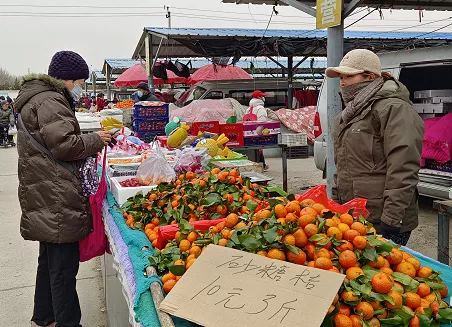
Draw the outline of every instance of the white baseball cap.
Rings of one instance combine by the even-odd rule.
[[[376,74],[377,76],[381,76],[382,71],[381,66],[381,62],[378,56],[374,52],[364,49],[356,49],[347,53],[344,57],[340,63],[339,67],[330,67],[326,69],[326,76],[330,78],[338,78],[341,74],[346,75],[355,75],[367,72]]]

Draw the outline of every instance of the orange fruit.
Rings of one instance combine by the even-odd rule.
[[[433,293],[432,293],[428,295],[423,298],[424,299],[430,303],[430,304],[437,300],[436,295]]]
[[[425,283],[420,283],[417,292],[417,294],[422,298],[430,294],[431,293],[431,289],[429,285]]]
[[[310,215],[302,215],[298,220],[299,226],[303,228],[307,225],[312,223],[315,218],[314,216]]]
[[[371,304],[367,302],[361,302],[356,306],[355,310],[358,314],[362,315],[362,316],[364,320],[368,320],[372,318],[374,315],[374,310]]]
[[[301,210],[301,207],[298,201],[290,201],[290,202],[286,204],[285,208],[287,211],[287,213],[293,213],[300,214]],[[315,213],[313,214],[317,214],[317,210],[316,212],[314,209],[310,209]]]
[[[181,265],[185,266],[185,262],[183,260],[179,259],[180,260],[176,260],[173,265],[176,266]]]
[[[265,251],[261,250],[262,251],[259,251],[255,254],[262,256],[267,257],[268,253],[269,252]]]
[[[283,225],[287,224],[286,223],[286,222],[285,218],[277,218],[277,222]]]
[[[267,256],[268,258],[280,260],[285,261],[286,259],[286,257],[283,251],[279,250],[280,249],[273,248],[268,251],[268,255]]]
[[[292,213],[288,213],[285,218],[286,221],[289,222],[297,222],[299,218],[295,215],[297,214]]]
[[[335,248],[340,252],[344,252],[346,250],[354,251],[354,247],[352,243],[348,241],[343,241],[343,243]]]
[[[328,270],[332,268],[333,267],[333,263],[332,263],[331,259],[323,257],[320,257],[315,260],[315,268],[323,269],[324,270]]]
[[[267,219],[272,217],[272,214],[270,210],[264,209],[265,210],[260,210],[260,211],[256,213],[255,218],[257,218],[257,221],[259,221],[263,219]]]
[[[187,269],[191,267],[193,265],[197,259],[195,258],[193,259],[187,260],[186,267]]]
[[[353,293],[353,291],[344,291],[341,295],[341,299],[346,302],[349,302],[358,301],[360,298]]]
[[[360,222],[355,222],[351,225],[351,229],[354,230],[358,231],[362,236],[366,235],[367,233],[366,227]]]
[[[240,229],[247,226],[246,223],[242,222],[240,222],[233,228],[238,229]]]
[[[287,210],[284,205],[280,204],[278,204],[274,207],[274,211],[277,218],[284,218],[286,217],[288,213]]]
[[[321,248],[320,250],[315,253],[316,258],[320,258],[321,257],[330,259],[331,257],[330,252],[325,248]]]
[[[339,262],[343,268],[347,269],[355,266],[357,262],[357,258],[354,252],[349,250],[346,250],[342,252],[339,257]]]
[[[309,207],[315,204],[316,202],[314,200],[310,199],[304,199],[306,200],[302,200],[300,203],[301,206],[305,207]]]
[[[306,250],[308,257],[309,260],[314,260],[316,251],[316,246],[313,244],[308,244],[303,248]]]
[[[369,262],[369,264],[372,268],[379,269],[383,267],[384,267],[385,263],[385,259],[381,256],[380,255],[377,259],[377,261],[373,261]]]
[[[360,317],[361,316],[355,315],[351,315],[350,318],[352,321],[352,327],[363,327],[363,323]]]
[[[432,302],[431,306],[430,306],[432,310],[434,315],[436,315],[439,311],[440,307],[440,303],[437,301],[433,301],[435,302]]]
[[[407,275],[411,277],[411,278],[415,278],[416,276],[416,270],[412,263],[406,261],[401,263],[396,267],[396,271]]]
[[[356,278],[362,275],[365,275],[363,270],[359,267],[351,267],[346,270],[346,273],[347,279],[351,280]]]
[[[228,243],[229,242],[228,239],[223,238],[219,240],[218,243],[219,246],[226,246]]]
[[[192,254],[196,256],[196,257],[200,255],[202,253],[202,249],[198,246],[194,245],[194,247],[193,245],[189,251],[189,254],[192,255]]]
[[[339,314],[343,314],[347,316],[350,316],[351,312],[350,307],[348,305],[341,303],[340,302],[339,309]]]
[[[295,245],[298,247],[303,247],[308,244],[308,238],[306,234],[302,228],[299,228],[293,235],[295,238]]]
[[[405,295],[405,305],[413,310],[421,306],[421,298],[418,294],[410,292],[407,292]]]
[[[386,273],[382,272],[375,274],[372,278],[372,286],[376,293],[386,294],[389,293],[392,289],[393,285],[393,281],[391,279]]]
[[[356,236],[353,240],[352,242],[354,246],[358,249],[362,249],[366,248],[367,244],[367,239],[363,236]]]
[[[327,208],[323,205],[319,203],[314,203],[316,204],[311,205],[311,208],[315,210],[319,214],[324,210]]]
[[[407,258],[411,258],[414,257],[410,254],[404,251],[402,251],[404,261],[405,260],[409,259]]]
[[[390,296],[394,299],[394,304],[389,303],[391,302],[385,301],[385,305],[387,309],[392,310],[398,309],[402,308],[403,303],[403,299],[401,294],[399,292],[392,290],[387,294]]]
[[[441,298],[444,298],[448,296],[448,289],[447,285],[444,284],[444,283],[440,283],[442,284],[446,287],[445,288],[444,290],[438,290],[438,291],[441,296]]]
[[[168,273],[161,277],[163,278],[161,279],[163,284],[167,282],[169,280],[176,280],[176,276],[172,273],[170,272]]]
[[[182,239],[179,245],[180,251],[182,252],[189,251],[191,247],[191,242],[185,239],[183,241]]]
[[[417,259],[413,257],[414,258],[408,258],[406,261],[410,263],[414,266],[415,270],[418,271],[421,267],[420,261]]]
[[[327,236],[329,237],[333,237],[333,235],[335,236],[337,240],[342,240],[343,235],[339,228],[335,227],[330,227],[327,231]]]
[[[193,242],[197,240],[199,236],[197,232],[193,231],[191,231],[187,236],[187,240],[193,243]]]
[[[294,236],[295,235],[289,234],[285,235],[282,239],[282,242],[286,244],[293,245],[297,244],[296,243],[296,240]]]
[[[165,292],[166,293],[168,294],[172,289],[175,285],[176,284],[176,280],[175,279],[171,279],[167,281],[163,284],[163,288]]]
[[[430,267],[424,266],[425,267],[421,267],[417,272],[417,277],[423,278],[427,278],[431,276],[433,272],[433,271]]]
[[[368,326],[371,327],[379,327],[381,326],[380,321],[376,318],[375,317],[371,319],[372,320],[367,321]]]
[[[391,268],[385,267],[383,267],[379,269],[381,270],[381,271],[386,274],[390,276],[393,274],[393,270]]]
[[[412,317],[409,323],[409,327],[420,327],[420,318],[416,315]]]
[[[339,294],[336,294],[332,304],[335,305],[336,305],[336,304],[339,300]]]
[[[393,248],[390,254],[390,256],[386,257],[386,258],[391,265],[396,265],[400,264],[403,260],[403,253],[399,249]]]
[[[387,318],[388,314],[388,311],[384,309],[383,310],[382,308],[383,312],[382,314],[375,316],[379,319],[383,319]]]
[[[296,254],[290,251],[287,251],[286,254],[287,259],[289,262],[297,264],[302,265],[305,263],[307,258],[305,253],[301,250],[300,250],[298,254]]]
[[[317,234],[318,232],[318,227],[316,225],[312,224],[309,224],[304,227],[304,230],[308,238],[312,237],[312,236]]]
[[[346,225],[350,226],[354,223],[354,219],[353,218],[350,214],[347,213],[342,215],[341,214],[340,219],[341,223],[348,224]]]
[[[353,323],[351,319],[346,315],[339,313],[334,318],[334,322],[336,327],[353,327]]]
[[[343,233],[350,229],[349,225],[348,225],[344,223],[339,223],[341,224],[338,224],[337,228]]]
[[[225,226],[229,228],[232,228],[238,224],[239,220],[239,218],[237,214],[231,213],[226,217]]]
[[[359,232],[355,230],[350,229],[344,232],[343,233],[343,239],[350,241],[352,241],[358,236],[360,236],[360,234]]]
[[[314,217],[315,218],[316,218],[318,214],[317,211],[309,207],[305,207],[307,208],[303,208],[301,211],[297,212],[299,213],[299,216],[306,215],[310,215]],[[287,210],[290,212],[292,211]]]
[[[334,219],[330,218],[328,219],[326,219],[325,222],[325,226],[330,227],[337,227],[338,224],[337,223]]]

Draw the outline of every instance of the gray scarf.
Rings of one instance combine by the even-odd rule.
[[[372,81],[367,81],[347,86],[341,88],[341,92],[344,102],[346,106],[342,113],[342,119],[344,123],[350,122],[368,103],[377,93],[381,88],[385,81],[383,77],[378,77]]]

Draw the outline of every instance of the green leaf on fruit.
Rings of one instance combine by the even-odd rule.
[[[264,238],[268,243],[272,243],[275,242],[278,236],[277,232],[278,228],[275,226],[270,229],[266,230],[262,232]]]
[[[363,252],[363,256],[368,260],[374,262],[378,260],[378,256],[377,252],[375,248],[365,248]]]
[[[221,204],[223,199],[222,198],[218,193],[209,193],[203,200],[202,198],[201,204],[205,207],[210,207]]]
[[[176,276],[182,276],[186,271],[186,269],[184,265],[174,265],[169,268],[169,271],[175,275]]]
[[[286,248],[291,252],[297,255],[299,254],[301,250],[295,246],[289,244],[285,244]]]
[[[325,239],[325,235],[320,234],[316,234],[312,236],[308,239],[313,242],[317,242],[322,240]]]

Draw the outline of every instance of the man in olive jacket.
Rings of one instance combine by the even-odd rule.
[[[80,326],[81,315],[79,302],[76,290],[76,277],[79,266],[79,242],[91,233],[93,227],[89,199],[83,196],[80,176],[59,164],[56,160],[69,162],[74,168],[79,168],[84,159],[99,152],[112,139],[108,131],[81,135],[79,125],[76,119],[73,104],[75,99],[81,95],[82,84],[89,76],[88,66],[80,55],[69,51],[55,53],[49,68],[49,75],[33,75],[25,77],[15,105],[24,125],[18,124],[18,153],[19,197],[22,213],[20,231],[24,240],[40,241],[32,326],[47,326],[76,327]],[[31,137],[52,153],[52,157],[42,151],[32,142]]]
[[[336,183],[333,194],[338,201],[343,203],[357,197],[368,199],[367,207],[370,212],[369,221],[375,225],[377,232],[399,244],[406,245],[411,233],[418,225],[418,193],[417,188],[424,128],[423,121],[412,106],[409,92],[405,86],[388,74],[381,71],[381,63],[377,55],[368,50],[358,49],[346,54],[338,67],[327,68],[326,74],[329,78],[341,78],[341,93],[344,103],[343,111],[336,121],[333,132],[335,156],[337,171],[335,178]]]

